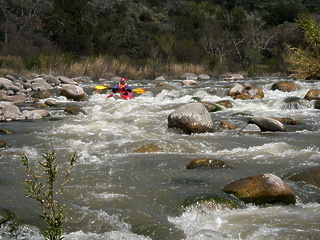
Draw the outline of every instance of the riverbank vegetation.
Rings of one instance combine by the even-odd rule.
[[[43,231],[46,240],[59,240],[63,239],[63,231],[62,227],[66,213],[64,210],[65,206],[64,204],[59,204],[57,199],[59,195],[61,195],[67,182],[68,182],[70,173],[76,162],[78,157],[77,153],[75,153],[69,158],[70,164],[66,171],[66,173],[60,184],[58,182],[62,180],[58,178],[59,168],[55,154],[52,150],[43,155],[44,160],[42,162],[38,162],[36,167],[34,169],[30,166],[28,157],[25,155],[21,155],[21,161],[28,175],[29,179],[25,180],[26,192],[28,197],[35,199],[40,205],[42,212],[41,216],[47,227]]]
[[[174,78],[185,72],[191,72],[197,74],[206,73],[213,77],[219,77],[229,73],[240,73],[247,76],[276,75],[287,75],[293,73],[302,78],[319,78],[319,60],[316,55],[319,39],[319,6],[312,0],[289,0],[285,1],[271,0],[235,0],[231,1],[211,0],[202,1],[188,0],[159,0],[155,1],[103,0],[29,0],[25,1],[15,0],[5,0],[0,3],[0,75],[11,71],[20,72],[34,72],[68,76],[87,75],[93,79],[106,78],[115,75],[119,75],[134,79],[150,79],[162,75],[168,78]],[[306,65],[311,59],[313,63],[312,70]],[[312,56],[307,54],[313,52]]]

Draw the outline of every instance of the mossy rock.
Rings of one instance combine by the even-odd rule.
[[[218,196],[216,196],[208,194],[207,195],[203,194],[202,195],[194,196],[188,198],[184,201],[183,206],[184,209],[190,208],[194,208],[198,210],[198,211],[205,212],[219,211],[226,210],[233,210],[237,209],[241,206],[238,202]]]
[[[0,148],[3,148],[7,146],[5,145],[7,145],[5,140],[1,139],[0,140]]]
[[[219,105],[220,105],[226,108],[232,108],[233,106],[232,102],[228,100],[222,100],[215,103]]]
[[[233,167],[221,160],[215,159],[205,159],[199,158],[201,159],[197,159],[190,161],[186,167],[188,169],[205,168],[203,167],[210,168],[231,168]]]
[[[77,107],[68,107],[64,109],[64,111],[73,115],[77,115],[81,113],[85,114],[87,113],[83,110]]]
[[[222,109],[222,107],[214,103],[212,103],[200,101],[200,103],[202,103],[206,108],[209,112],[214,112],[223,110]]]
[[[161,152],[164,150],[157,145],[155,144],[148,144],[143,146],[142,146],[139,148],[133,151],[135,153],[148,153]]]
[[[1,224],[11,219],[12,217],[12,215],[8,210],[4,209],[0,209],[0,224]]]
[[[14,134],[12,131],[5,128],[1,128],[0,131],[0,135],[2,133],[12,135],[10,134]]]

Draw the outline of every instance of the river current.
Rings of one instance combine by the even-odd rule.
[[[285,181],[290,187],[298,200],[295,205],[275,205],[259,206],[242,203],[240,208],[232,210],[223,208],[212,211],[187,203],[206,196],[214,196],[235,200],[235,197],[225,193],[220,189],[235,180],[263,173],[272,173],[284,179],[290,173],[320,165],[320,111],[313,108],[313,102],[303,101],[299,104],[289,104],[283,101],[289,97],[298,97],[303,98],[308,90],[313,88],[320,89],[320,81],[296,81],[286,78],[261,78],[247,78],[237,81],[226,81],[222,79],[201,80],[197,85],[183,86],[180,80],[165,80],[166,87],[155,87],[157,81],[128,81],[133,88],[144,88],[148,91],[132,100],[123,100],[105,99],[107,94],[92,94],[91,89],[96,83],[81,85],[88,93],[88,101],[74,102],[61,97],[55,98],[62,106],[49,108],[50,116],[44,120],[7,122],[1,123],[1,127],[11,130],[14,134],[0,136],[6,141],[8,146],[0,151],[0,207],[10,210],[22,224],[13,234],[9,232],[9,224],[3,224],[0,230],[0,239],[43,239],[38,230],[43,227],[39,205],[32,199],[26,197],[23,188],[23,183],[26,176],[18,154],[25,153],[33,163],[42,160],[42,155],[50,150],[54,150],[61,166],[67,166],[68,156],[75,151],[80,157],[70,177],[60,201],[66,204],[65,235],[66,240],[124,239],[195,240],[217,239],[222,240],[271,240],[320,239],[320,189],[302,182]],[[234,107],[211,113],[216,132],[210,133],[187,135],[175,129],[168,129],[167,116],[180,106],[194,101],[195,96],[209,102],[216,102],[222,100],[231,100]],[[287,125],[287,132],[268,132],[261,134],[247,134],[239,135],[238,131],[254,116],[289,118],[299,121],[301,125]],[[263,90],[266,96],[261,100],[234,100],[226,95],[226,90],[236,83],[248,83]],[[216,158],[224,161],[233,167],[232,169],[186,169],[186,165],[195,158]],[[272,84],[282,80],[294,81],[300,89],[294,92],[271,91]],[[77,106],[84,110],[87,114],[68,115],[63,111],[65,106]],[[136,150],[148,144],[154,144],[160,149],[153,153],[136,153]],[[236,126],[236,130],[222,130],[219,126],[222,119],[228,121]],[[21,105],[21,110],[31,107]]]

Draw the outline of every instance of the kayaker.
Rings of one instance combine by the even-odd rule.
[[[112,88],[113,93],[120,93],[126,95],[128,95],[129,92],[132,92],[132,88],[128,85],[127,80],[126,78],[120,78],[119,83],[115,86]]]

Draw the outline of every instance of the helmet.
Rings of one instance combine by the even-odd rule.
[[[126,82],[127,79],[125,78],[120,78],[120,82]]]

